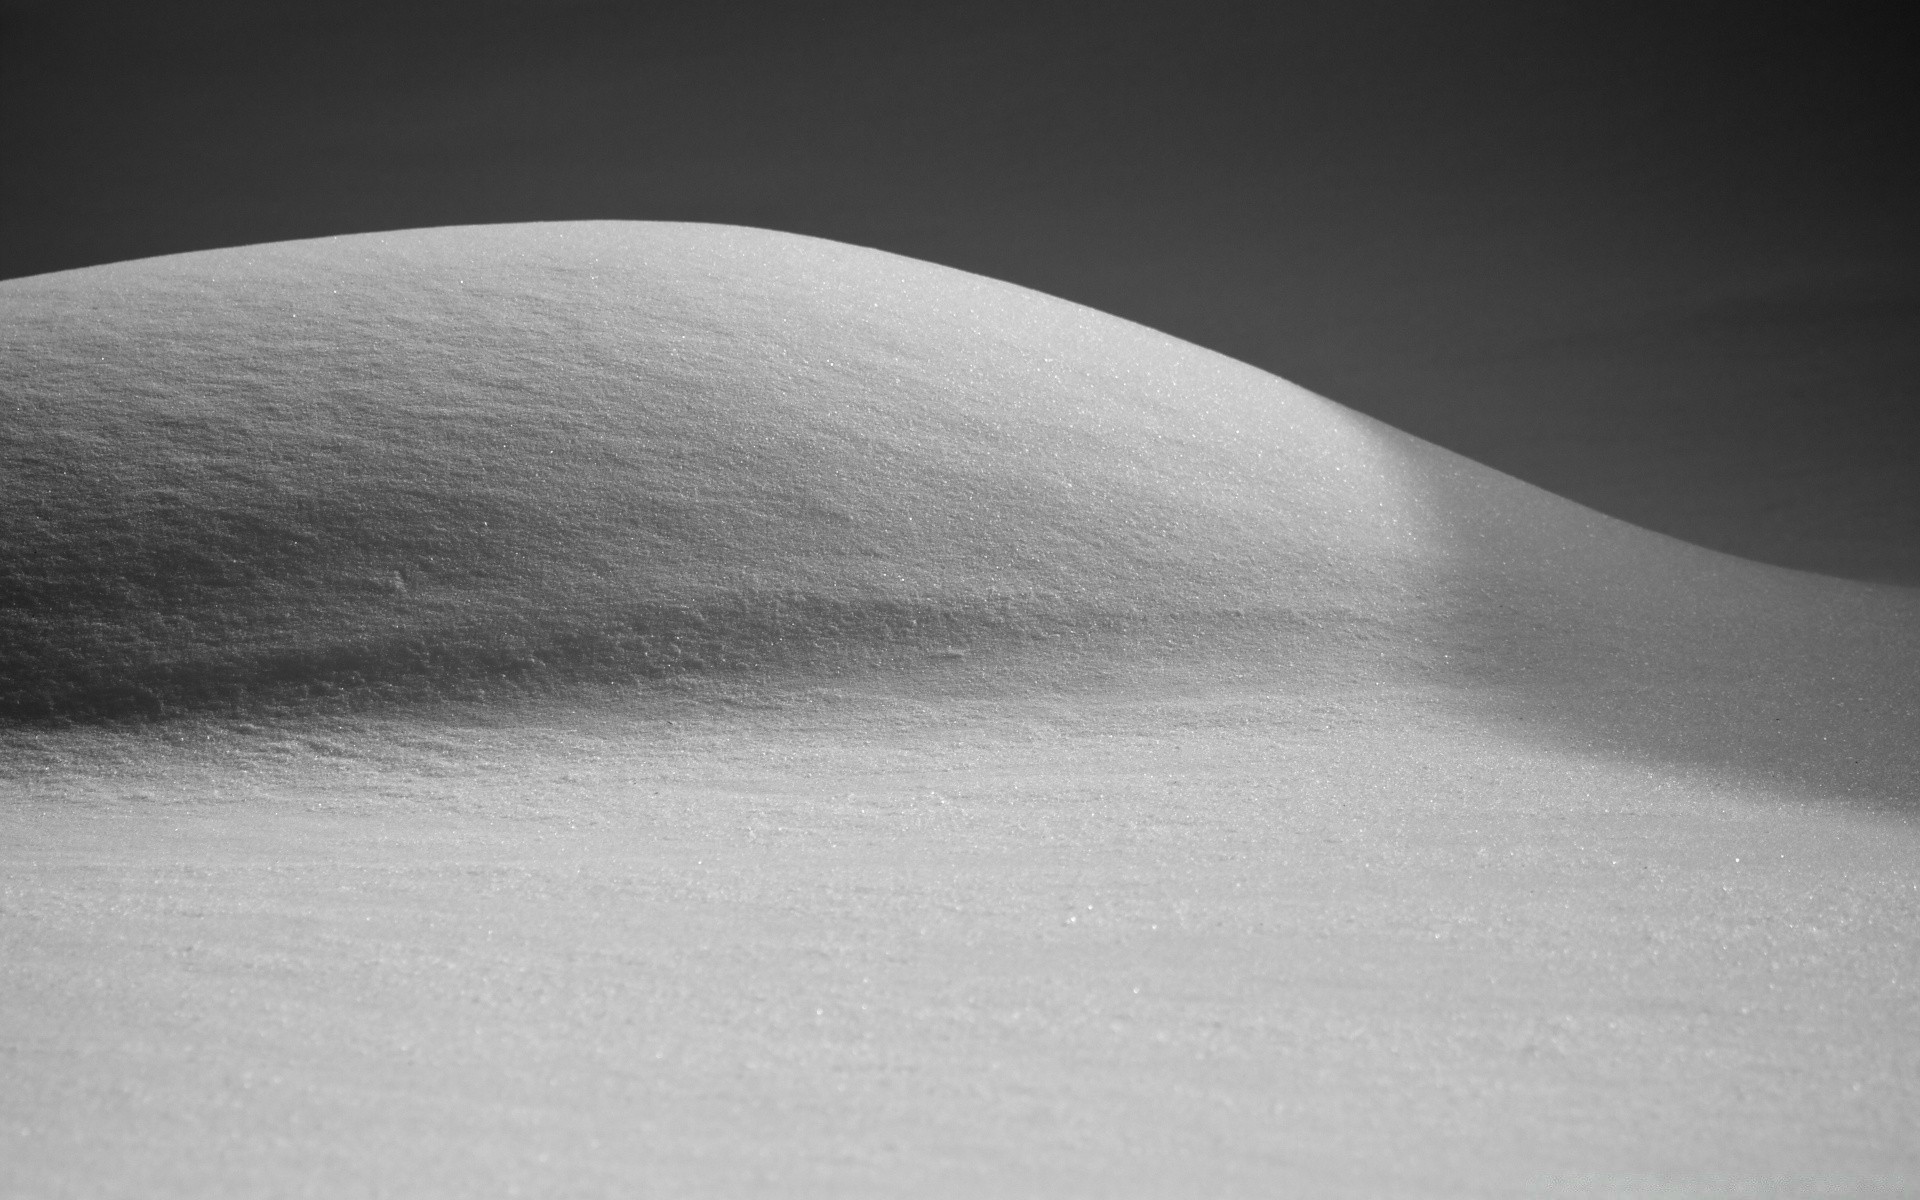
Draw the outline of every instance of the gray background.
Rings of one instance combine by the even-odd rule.
[[[0,60],[0,278],[200,248],[407,226],[585,218],[701,220],[759,225],[871,245],[1028,285],[1148,324],[1256,364],[1455,450],[1631,521],[1738,554],[1861,578],[1920,583],[1920,425],[1913,414],[1920,282],[1912,39],[1868,8],[1386,3],[729,7],[576,3],[132,5],[8,1]]]

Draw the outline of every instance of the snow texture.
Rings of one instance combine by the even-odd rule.
[[[181,255],[0,283],[0,780],[8,1071],[0,1187],[28,1194],[569,1192],[1151,1194],[1899,1193],[1920,1177],[1905,1131],[1920,1114],[1912,815],[1920,769],[1920,597],[1731,559],[1608,519],[1203,349],[1040,293],[873,251],[744,227],[570,222],[406,231]]]

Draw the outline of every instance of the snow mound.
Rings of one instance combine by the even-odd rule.
[[[624,680],[739,666],[854,666],[997,651],[1230,657],[1295,682],[1365,669],[1535,689],[1657,714],[1739,692],[1751,729],[1811,705],[1882,743],[1912,729],[1913,595],[1758,567],[1622,525],[1402,434],[1258,370],[1122,320],[1014,286],[867,249],[733,226],[599,222],[452,228],[334,238],[165,257],[0,283],[4,381],[0,713],[27,718],[143,713],[296,695],[460,695],[584,678]]]
[[[1235,615],[1350,620],[1389,617],[1426,544],[1363,420],[1265,374],[1121,321],[1015,287],[868,250],[747,229],[606,223],[446,229],[274,245],[163,258],[16,281],[0,289],[7,331],[6,710],[26,714],[168,707],[263,690],[579,672],[642,674],[766,660],[796,650],[845,655],[892,643],[950,650],[979,639]]]

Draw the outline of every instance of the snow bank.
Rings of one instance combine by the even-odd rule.
[[[1028,290],[876,251],[747,228],[641,223],[564,223],[425,230],[286,243],[146,260],[0,283],[6,345],[0,711],[15,717],[107,715],[300,696],[484,695],[491,689],[784,663],[852,667],[958,652],[1234,659],[1291,686],[1379,672],[1505,690],[1589,737],[1674,741],[1673,715],[1728,755],[1766,754],[1785,723],[1881,758],[1916,732],[1914,596],[1759,567],[1626,526],[1397,432],[1265,373],[1144,328]]]
[[[275,245],[144,261],[7,283],[10,629],[5,706],[15,714],[174,706],[249,688],[437,680],[548,670],[645,673],[758,661],[799,647],[843,654],[894,641],[947,645],[995,635],[1208,617],[1379,620],[1398,614],[1429,546],[1374,432],[1352,414],[1255,370],[1112,318],[1025,290],[873,251],[747,229],[604,223],[432,230]]]

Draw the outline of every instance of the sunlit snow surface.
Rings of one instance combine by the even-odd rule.
[[[876,252],[741,228],[604,223],[415,231],[180,256],[2,283],[5,483],[4,818],[0,1191],[25,1195],[392,1194],[1907,1194],[1920,1185],[1916,797],[1920,610],[1913,594],[1763,568],[1621,526],[1196,347],[1036,293]]]

